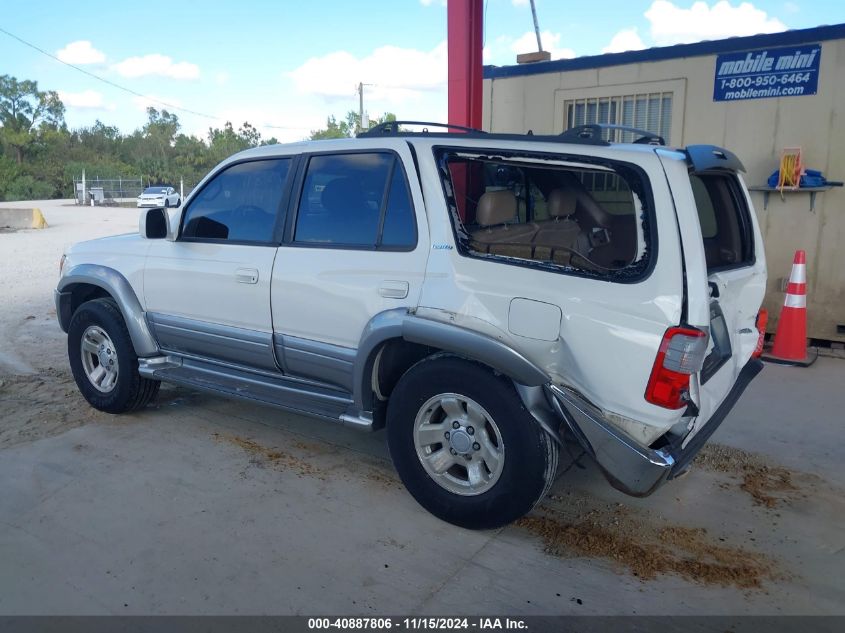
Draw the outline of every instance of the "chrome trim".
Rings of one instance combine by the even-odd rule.
[[[138,370],[141,376],[152,379],[155,378],[155,372],[159,370],[170,369],[182,366],[182,360],[180,357],[167,355],[148,358],[140,358]]]
[[[375,430],[372,414],[368,412],[360,412],[356,414],[348,413],[341,414],[340,420],[343,425],[359,430],[368,432]]]
[[[108,267],[92,264],[79,264],[68,270],[60,279],[56,290],[57,312],[60,323],[69,323],[71,315],[61,312],[70,309],[70,302],[61,302],[61,296],[71,292],[75,284],[86,284],[99,287],[108,292],[118,305],[130,335],[136,355],[143,357],[158,355],[159,348],[150,330],[140,303],[127,279],[118,271]]]
[[[554,396],[553,403],[571,431],[591,457],[595,460],[611,484],[616,488],[630,495],[640,497],[647,496],[663,484],[669,475],[675,462],[673,456],[663,449],[655,450],[642,446],[604,419],[601,411],[571,389],[550,384],[548,388]]]

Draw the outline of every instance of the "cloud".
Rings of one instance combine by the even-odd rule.
[[[111,111],[115,110],[115,104],[104,104],[102,94],[93,90],[87,90],[80,92],[69,92],[58,90],[59,97],[65,106],[81,109],[108,110]]]
[[[577,55],[573,49],[560,47],[561,34],[548,31],[541,31],[541,38],[543,50],[550,52],[552,59],[568,59],[573,58]],[[510,49],[513,53],[518,54],[537,51],[537,46],[536,35],[534,31],[528,31],[510,43]]]
[[[112,69],[124,77],[133,78],[148,76],[157,76],[183,80],[197,79],[200,74],[199,66],[189,62],[174,62],[170,57],[159,54],[147,54],[149,55],[130,57],[116,64],[112,65]]]
[[[334,99],[354,97],[358,83],[373,84],[364,88],[368,99],[384,100],[394,104],[404,103],[428,92],[445,91],[447,80],[447,48],[445,40],[430,51],[424,51],[393,46],[385,46],[375,49],[371,54],[360,58],[346,51],[336,51],[320,57],[311,58],[297,68],[285,75],[292,80],[299,94],[310,94]]]
[[[512,0],[513,7],[514,6],[518,6],[516,7],[522,6],[526,6],[529,4],[529,0]]]
[[[650,23],[650,34],[656,45],[668,45],[706,40],[784,31],[787,27],[778,19],[770,16],[747,1],[733,7],[727,0],[720,0],[711,7],[705,1],[697,1],[687,9],[679,7],[667,0],[656,0],[644,14]]]
[[[602,53],[616,53],[634,50],[639,50],[647,48],[637,32],[637,28],[629,28],[623,29],[616,33],[607,46],[602,49]]]
[[[424,6],[430,6],[434,4],[435,0],[420,0],[420,3]],[[445,7],[446,5],[446,0],[439,0],[439,5]]]
[[[102,63],[106,58],[104,53],[94,48],[91,42],[87,40],[78,40],[70,43],[56,52],[57,58],[66,63],[80,65]]]
[[[783,4],[784,12],[791,13],[797,13],[801,10],[799,5],[794,2],[788,1]]]

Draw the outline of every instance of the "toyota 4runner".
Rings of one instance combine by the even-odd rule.
[[[213,169],[178,208],[142,210],[138,233],[78,243],[65,254],[55,295],[59,322],[68,335],[69,364],[81,393],[94,408],[116,414],[145,407],[165,381],[245,399],[367,430],[385,427],[390,454],[403,483],[420,504],[440,518],[472,529],[507,524],[529,511],[551,487],[562,448],[578,444],[617,489],[641,497],[684,472],[760,369],[758,315],[767,279],[763,243],[737,158],[727,150],[703,145],[669,150],[655,134],[611,126],[583,126],[557,136],[491,134],[447,125],[416,132],[388,122],[354,139],[259,147],[236,154]]]

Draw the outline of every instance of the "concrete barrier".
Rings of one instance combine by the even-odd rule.
[[[27,209],[21,208],[0,208],[0,228],[25,229],[42,229],[47,227],[48,225],[40,209],[36,208],[31,208]]]

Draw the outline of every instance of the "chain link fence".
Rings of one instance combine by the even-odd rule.
[[[97,177],[91,178],[75,177],[73,189],[76,205],[86,205],[92,202],[96,205],[117,206],[135,201],[144,188],[143,178],[123,178],[105,179]]]
[[[144,178],[102,178],[98,176],[91,178],[79,176],[73,178],[73,187],[75,203],[79,205],[88,205],[92,203],[97,206],[134,206],[136,199],[147,186],[155,186],[144,182]],[[198,182],[186,182],[178,178],[172,185],[180,194],[180,198],[184,200],[196,186]]]

